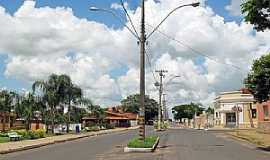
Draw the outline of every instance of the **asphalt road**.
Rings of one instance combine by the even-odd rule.
[[[133,130],[94,137],[86,138],[70,142],[48,146],[36,149],[25,151],[4,155],[0,155],[0,160],[104,160],[170,160],[270,160],[270,153],[263,152],[257,149],[252,146],[219,136],[212,132],[179,129],[177,130],[169,130],[165,132],[158,133],[162,137],[158,149],[153,153],[123,153],[123,147],[127,142],[128,140],[137,135],[138,130]],[[148,130],[154,134],[152,130],[148,128]]]

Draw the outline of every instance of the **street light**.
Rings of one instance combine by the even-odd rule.
[[[153,34],[161,25],[169,16],[177,10],[184,7],[190,6],[194,7],[198,7],[200,4],[200,2],[195,2],[197,3],[194,3],[183,5],[177,7],[167,14],[167,16],[165,16],[165,18],[154,28],[152,32],[150,32],[150,33],[147,37],[146,39],[149,39]]]

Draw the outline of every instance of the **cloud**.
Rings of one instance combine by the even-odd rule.
[[[244,0],[231,0],[230,4],[226,6],[225,7],[226,10],[229,11],[230,14],[234,16],[238,16],[242,15],[241,10],[241,4],[242,4]]]
[[[84,90],[86,95],[90,97],[98,104],[106,106],[120,103],[120,99],[130,94],[139,92],[139,49],[136,39],[124,28],[114,29],[94,21],[76,17],[71,8],[58,7],[54,8],[46,7],[36,7],[34,1],[25,1],[13,16],[9,14],[0,5],[0,53],[6,53],[9,57],[5,65],[5,76],[31,82],[45,78],[52,73],[69,74],[76,84],[80,85]],[[146,60],[146,93],[157,100],[158,96],[157,90],[153,84],[158,79],[158,75],[154,78],[151,70],[160,69],[167,69],[169,72],[165,78],[165,83],[173,75],[181,75],[181,78],[174,79],[172,84],[167,86],[168,102],[170,107],[179,103],[202,102],[207,106],[218,92],[222,91],[239,89],[242,85],[242,81],[251,65],[254,59],[270,51],[270,32],[256,33],[251,25],[245,23],[225,22],[223,17],[219,16],[208,5],[195,8],[191,7],[182,8],[171,15],[159,30],[172,37],[169,39],[157,31],[148,41],[147,50],[152,65],[152,69]],[[147,24],[146,29],[148,34],[160,21],[172,9],[179,5],[194,2],[193,0],[161,0],[157,2],[153,0],[147,0],[146,5]],[[134,23],[139,31],[140,22],[140,7],[129,12]],[[111,71],[122,66],[127,66],[128,71],[122,75],[116,77],[111,75]],[[242,69],[236,69],[231,65],[237,65]],[[209,55],[211,59],[205,58],[202,54]],[[194,52],[190,47],[200,52]],[[177,39],[177,42],[172,39]]]
[[[111,6],[112,10],[113,9],[119,10],[117,9],[123,9],[122,5],[117,3],[112,3]],[[124,2],[124,6],[127,10],[128,6],[128,3],[126,2]]]

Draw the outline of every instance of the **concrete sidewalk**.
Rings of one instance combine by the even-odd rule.
[[[26,140],[14,142],[0,143],[0,154],[5,154],[14,152],[19,151],[26,150],[34,148],[36,148],[52,144],[54,144],[69,141],[82,138],[88,137],[101,135],[106,134],[123,131],[135,129],[139,128],[136,126],[137,127],[123,128],[119,128],[107,130],[103,130],[95,132],[91,132],[78,134],[72,134],[56,136],[48,137],[40,139],[32,140]]]

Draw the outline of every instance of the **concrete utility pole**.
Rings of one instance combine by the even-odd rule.
[[[162,104],[161,100],[162,102],[163,85],[163,79],[165,76],[164,72],[165,73],[169,72],[166,70],[158,70],[155,72],[159,73],[160,78],[159,87],[159,101],[158,116],[158,130],[161,130],[162,112]]]
[[[181,8],[189,6],[198,7],[200,3],[198,2],[179,6],[174,9],[170,12],[168,14],[153,30],[148,36],[146,36],[145,31],[145,0],[141,0],[141,35],[139,36],[134,26],[131,27],[133,28],[128,27],[126,23],[117,13],[110,9],[98,8],[94,6],[90,7],[90,11],[95,11],[93,12],[99,11],[106,12],[111,14],[126,28],[127,28],[130,33],[139,41],[140,45],[140,111],[139,115],[140,119],[140,128],[139,132],[140,138],[141,140],[145,140],[145,100],[144,102],[145,96],[145,44],[146,40],[152,36],[158,29],[161,25],[172,13]],[[131,23],[133,26],[133,24],[124,6],[122,1],[121,1],[125,12],[127,13],[128,19]]]
[[[142,6],[141,13],[141,27],[140,44],[140,115],[139,113],[140,119],[140,127],[139,132],[140,138],[141,140],[145,140],[145,102],[145,43],[146,39],[145,30],[145,4],[144,0],[142,0],[142,3],[141,8]]]
[[[166,105],[166,94],[163,94],[163,118],[164,120],[168,120],[169,117],[168,112]]]

